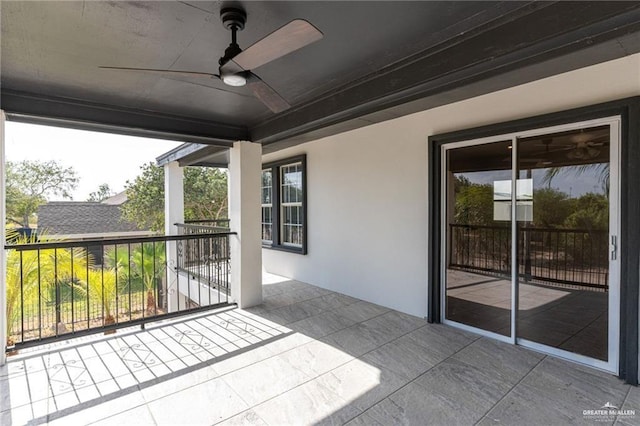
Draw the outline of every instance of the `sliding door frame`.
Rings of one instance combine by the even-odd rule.
[[[619,314],[619,332],[615,332],[611,344],[616,346],[618,355],[615,360],[608,359],[616,366],[617,375],[631,384],[638,384],[638,343],[640,260],[637,254],[640,250],[640,195],[632,183],[640,181],[640,96],[612,102],[487,126],[432,136],[428,138],[429,168],[429,197],[428,252],[427,265],[429,275],[427,285],[429,307],[428,318],[430,322],[441,322],[444,310],[442,285],[443,271],[441,266],[445,255],[442,245],[442,235],[447,231],[443,226],[443,153],[451,144],[469,141],[473,144],[480,141],[505,140],[508,136],[525,135],[529,132],[546,132],[555,127],[569,130],[573,124],[582,127],[585,122],[602,120],[612,117],[619,117],[619,195],[620,193],[617,235],[627,237],[619,240],[618,257],[620,266],[619,293],[610,303],[616,303]],[[512,328],[511,340],[517,335]],[[610,371],[614,370],[612,366],[604,367]],[[617,232],[611,228],[610,233]]]

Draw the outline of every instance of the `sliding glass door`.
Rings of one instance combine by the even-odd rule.
[[[443,265],[443,321],[506,341],[519,344],[612,371],[617,371],[619,307],[618,256],[618,162],[619,122],[617,117],[449,144],[443,147],[442,253]]]

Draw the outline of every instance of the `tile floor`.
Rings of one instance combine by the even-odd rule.
[[[362,425],[489,424],[640,424],[640,391],[608,374],[444,326],[428,324],[422,319],[299,282],[271,278],[264,286],[264,304],[251,310],[229,309],[146,326],[147,330],[123,329],[110,336],[96,336],[56,344],[38,351],[24,351],[0,368],[0,425],[36,424],[77,425],[84,424],[273,425],[336,424]],[[608,403],[630,412],[617,416],[585,415],[585,410],[597,410]]]

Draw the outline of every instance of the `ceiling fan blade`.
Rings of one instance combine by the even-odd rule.
[[[285,99],[281,96],[272,88],[256,75],[252,73],[250,73],[247,79],[247,87],[251,90],[255,97],[267,106],[272,112],[277,113],[287,110],[291,107]]]
[[[219,75],[210,73],[188,71],[170,70],[157,69],[137,68],[120,67],[100,66],[99,69],[105,69],[127,71],[147,72],[152,73],[172,74],[177,75],[181,75],[189,77],[219,78]]]
[[[243,70],[252,70],[260,66],[279,58],[319,40],[323,37],[323,33],[310,23],[301,19],[296,19],[271,33],[247,48],[221,67],[221,71],[227,73],[232,73],[237,72],[234,65],[240,66]]]

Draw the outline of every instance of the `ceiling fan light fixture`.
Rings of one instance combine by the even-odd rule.
[[[246,85],[246,79],[243,75],[239,74],[230,74],[226,75],[222,75],[221,78],[224,83],[230,86],[238,87]]]

